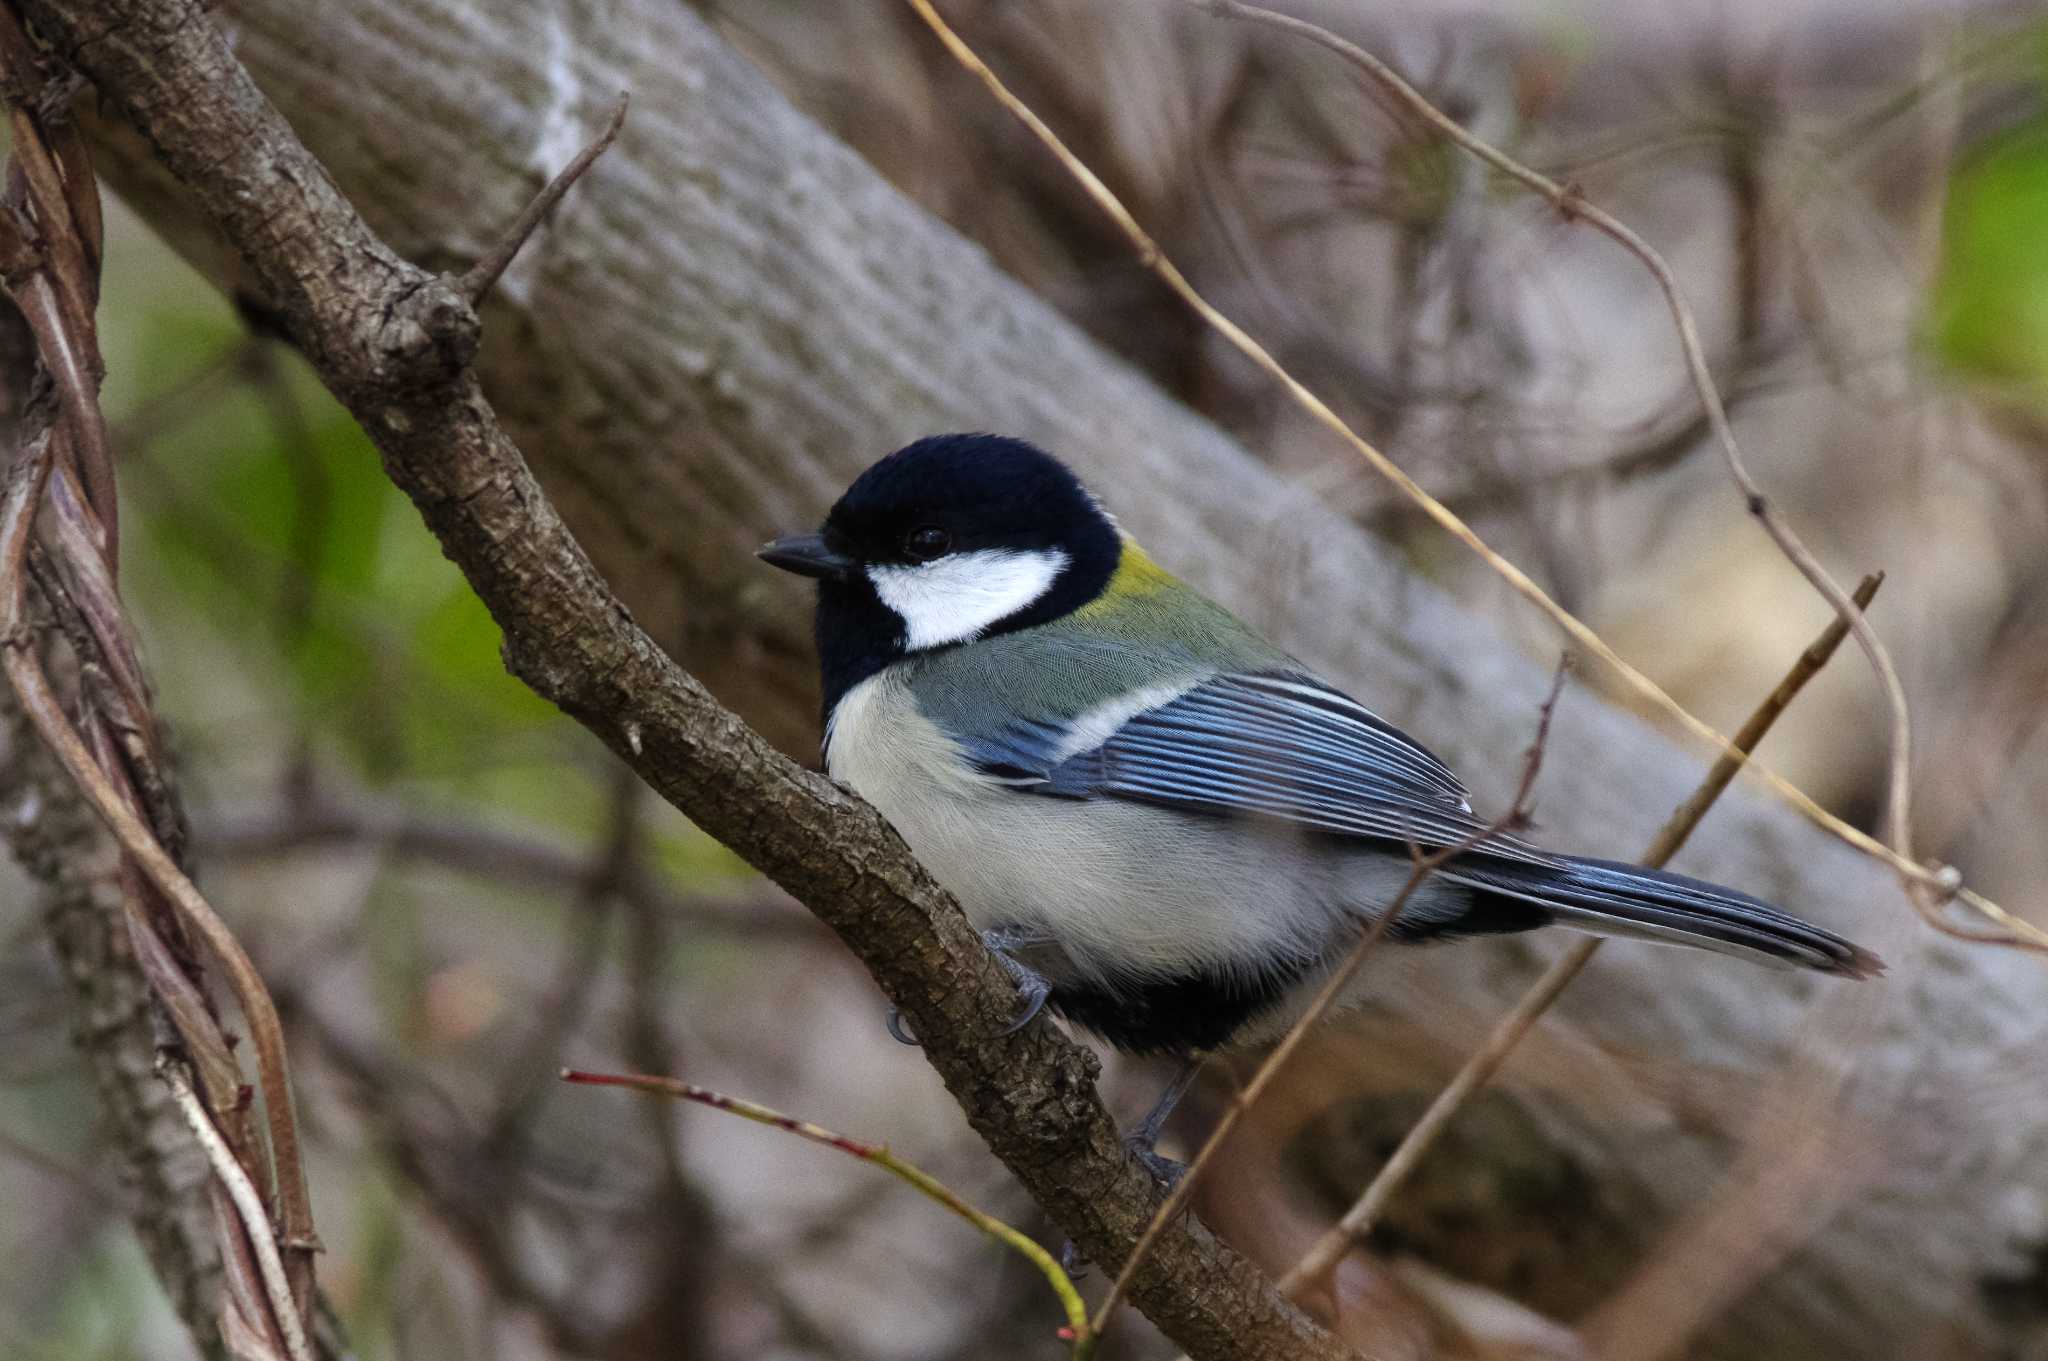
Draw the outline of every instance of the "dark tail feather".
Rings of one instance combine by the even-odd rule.
[[[1494,904],[1524,917],[1533,905],[1553,922],[1599,935],[1651,939],[1858,978],[1880,974],[1884,966],[1878,957],[1848,941],[1747,895],[1711,883],[1616,862],[1561,858],[1555,865],[1469,858],[1444,868],[1443,877],[1479,891],[1474,905],[1483,920],[1489,898],[1510,900]],[[1450,930],[1471,929],[1459,923]]]

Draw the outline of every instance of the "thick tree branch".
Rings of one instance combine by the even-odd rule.
[[[980,1133],[1080,1246],[1099,1261],[1120,1262],[1147,1219],[1157,1188],[1123,1152],[1116,1128],[1092,1088],[1092,1059],[1046,1024],[1004,1037],[1015,994],[957,910],[871,807],[778,754],[663,653],[618,601],[548,501],[482,395],[471,367],[479,325],[459,282],[406,264],[366,226],[250,79],[200,5],[174,0],[34,5],[41,27],[139,131],[257,276],[288,332],[378,445],[390,476],[406,491],[504,630],[507,667],[594,732],[672,803],[798,897],[844,938],[926,1041],[925,1051]],[[1166,1233],[1132,1286],[1132,1300],[1196,1357],[1335,1357],[1344,1349],[1282,1300],[1262,1277],[1194,1225]]]
[[[10,9],[0,14],[0,63],[14,136],[0,215],[0,272],[7,293],[34,340],[33,372],[47,377],[55,402],[27,407],[8,430],[9,462],[0,509],[0,657],[20,712],[124,850],[118,880],[129,956],[174,1029],[155,1067],[183,1086],[178,1102],[217,1168],[210,1194],[220,1244],[219,1344],[241,1356],[311,1359],[304,1323],[312,1289],[311,1255],[318,1247],[300,1162],[281,1034],[267,994],[237,943],[176,864],[184,827],[119,591],[114,469],[98,392],[103,371],[95,319],[102,245],[97,186],[82,135],[68,112],[76,80],[47,62]],[[243,1073],[207,992],[196,944],[202,940],[224,971],[250,1025],[269,1139],[259,1138]],[[75,726],[46,668],[55,635],[65,637],[77,679]],[[7,385],[18,392],[37,385],[14,373]],[[115,1081],[134,1081],[136,1073],[102,1067]],[[146,1164],[154,1149],[123,1147]],[[204,1346],[216,1336],[204,1322],[196,1330]],[[37,539],[38,512],[46,512],[45,543]],[[190,1272],[166,1281],[176,1293]]]
[[[497,410],[606,577],[659,639],[682,639],[693,673],[788,751],[816,749],[816,697],[806,593],[753,564],[749,550],[769,535],[814,523],[831,495],[886,448],[941,429],[993,429],[1028,437],[1071,458],[1154,555],[1429,743],[1473,781],[1482,808],[1502,808],[1548,671],[1435,588],[1393,549],[1328,511],[1096,343],[800,112],[689,7],[656,0],[567,8],[541,0],[229,0],[237,53],[387,242],[409,257],[460,271],[481,257],[629,88],[634,123],[491,292],[479,366]],[[1892,963],[1885,1026],[1859,1043],[1862,1073],[1845,1115],[1883,1154],[1872,1184],[1728,1312],[1704,1347],[1715,1358],[1877,1354],[1934,1333],[1980,1351],[2023,1350],[2043,1336],[2038,1315],[1998,1305],[2033,1268],[2045,1236],[2019,1207],[2048,1192],[2048,1096],[2028,1082],[2044,1039],[2038,966],[2010,955],[1930,942],[1892,902],[1892,876],[1738,787],[1693,838],[1678,867],[1759,893],[1860,939]],[[1799,978],[1632,944],[1609,949],[1563,1001],[1549,1052],[1518,1057],[1489,1104],[1513,1120],[1459,1141],[1458,1185],[1521,1174],[1532,1154],[1569,1175],[1570,1204],[1493,1200],[1476,1206],[1488,1251],[1451,1236],[1421,1243],[1437,1264],[1567,1316],[1616,1283],[1670,1222],[1719,1186],[1751,1112],[1756,1079],[1806,1034],[1816,996]],[[1565,851],[1631,855],[1699,780],[1703,764],[1588,692],[1559,705],[1538,838]],[[1369,1041],[1380,1081],[1427,1096],[1542,967],[1542,941],[1500,940],[1402,956],[1417,982],[1388,989]],[[136,135],[109,116],[98,144],[100,170],[160,232],[231,290],[251,280]],[[1330,1137],[1309,1150],[1348,1195],[1372,1170],[1344,1164],[1351,1139]],[[1670,602],[1674,628],[1696,602]]]

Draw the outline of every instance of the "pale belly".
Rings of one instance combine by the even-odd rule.
[[[1327,840],[1304,842],[1271,823],[1233,823],[1108,799],[1080,801],[1023,793],[965,768],[947,735],[918,711],[906,686],[880,675],[851,690],[836,711],[828,753],[828,771],[880,808],[935,877],[957,896],[969,920],[982,929],[1022,926],[1056,940],[1065,960],[1039,961],[1053,973],[1099,980],[1253,971],[1279,957],[1305,961],[1325,956],[1398,891],[1409,867],[1390,856],[1336,853]]]

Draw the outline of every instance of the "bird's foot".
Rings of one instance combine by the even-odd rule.
[[[1157,1153],[1156,1145],[1172,1112],[1199,1074],[1203,1060],[1198,1055],[1186,1057],[1151,1109],[1125,1139],[1126,1148],[1162,1186],[1171,1191],[1187,1173],[1186,1165]]]
[[[1188,1169],[1186,1164],[1158,1153],[1151,1143],[1135,1135],[1126,1139],[1125,1144],[1127,1150],[1161,1186],[1171,1192],[1185,1176]]]
[[[1021,1003],[1018,1015],[1000,1034],[1013,1034],[1035,1019],[1050,997],[1053,985],[1043,974],[1017,958],[1012,951],[1026,947],[1051,943],[1051,936],[1018,925],[991,929],[983,933],[984,943],[1008,972],[1019,991]]]
[[[1124,1141],[1126,1149],[1169,1195],[1187,1175],[1187,1165],[1158,1153],[1152,1145],[1152,1138],[1141,1131],[1127,1136]],[[1078,1282],[1085,1278],[1088,1261],[1070,1238],[1062,1241],[1058,1256],[1059,1264],[1072,1281]]]
[[[1014,956],[1012,951],[1030,946],[1050,943],[1052,938],[1040,932],[1017,926],[990,929],[982,934],[984,942],[1016,984],[1021,1000],[1019,1014],[999,1035],[1013,1034],[1036,1018],[1050,997],[1052,985],[1044,975]],[[908,1029],[899,1010],[892,1007],[887,1014],[885,1026],[890,1036],[905,1045],[916,1047],[921,1043]]]

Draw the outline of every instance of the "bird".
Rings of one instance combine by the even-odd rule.
[[[1733,888],[1618,862],[1551,853],[1478,818],[1459,778],[1429,750],[1154,562],[1064,462],[1022,439],[977,433],[924,437],[873,463],[840,496],[817,532],[781,536],[757,551],[767,564],[816,581],[815,637],[822,681],[825,772],[876,806],[958,904],[1020,988],[1019,1028],[1045,1008],[1120,1051],[1179,1059],[1175,1078],[1126,1141],[1153,1174],[1172,1181],[1180,1166],[1155,1150],[1167,1117],[1207,1057],[1254,1046],[1285,1033],[1328,973],[1409,880],[1417,853],[1466,846],[1424,880],[1387,925],[1384,939],[1408,945],[1553,927],[1670,943],[1856,979],[1882,972],[1880,959],[1847,940]]]

